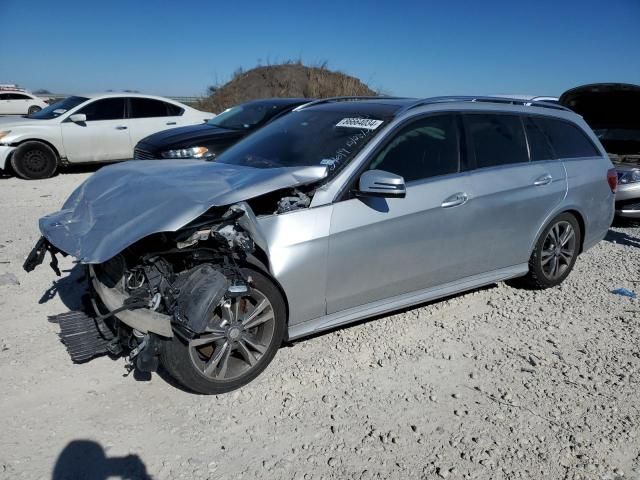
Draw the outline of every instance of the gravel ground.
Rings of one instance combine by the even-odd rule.
[[[119,478],[275,478],[319,478],[640,479],[640,302],[610,293],[615,287],[640,288],[640,237],[640,228],[613,228],[605,241],[580,257],[574,271],[562,287],[540,292],[524,291],[501,284],[362,323],[282,348],[264,374],[240,391],[217,397],[201,396],[182,391],[158,373],[148,379],[125,376],[124,359],[101,358],[74,366],[57,336],[58,326],[47,322],[47,316],[63,312],[78,302],[83,288],[73,274],[57,281],[46,265],[27,275],[21,269],[21,263],[38,236],[36,221],[40,216],[56,209],[87,173],[67,173],[46,181],[30,182],[0,177],[0,379],[0,479]],[[61,265],[68,271],[74,264],[66,258]]]

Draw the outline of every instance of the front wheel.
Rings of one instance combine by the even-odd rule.
[[[11,156],[11,166],[16,174],[23,179],[42,179],[52,177],[58,168],[58,158],[56,152],[46,144],[36,141],[28,141],[18,146]]]
[[[31,115],[40,111],[41,109],[41,107],[35,105],[28,108],[28,115]]]
[[[250,289],[245,296],[224,299],[212,313],[212,319],[206,332],[188,341],[175,336],[162,347],[161,360],[163,366],[171,376],[184,386],[194,391],[205,394],[221,394],[239,388],[253,380],[264,370],[274,357],[284,338],[286,329],[286,310],[283,298],[276,286],[265,276],[255,271],[246,271],[252,280]]]
[[[575,216],[569,213],[562,213],[552,220],[539,237],[529,261],[529,272],[523,279],[528,286],[539,289],[543,289],[556,286],[563,282],[573,268],[579,252],[581,243],[581,231]]]

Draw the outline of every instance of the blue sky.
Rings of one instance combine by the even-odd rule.
[[[58,94],[128,88],[161,95],[201,95],[209,84],[226,82],[238,67],[251,68],[257,64],[302,58],[306,63],[328,62],[329,67],[354,75],[389,94],[413,96],[513,93],[556,95],[578,84],[612,81],[640,84],[640,0],[578,0],[390,1],[385,2],[341,1],[222,1],[218,0],[148,1],[54,1],[0,0],[0,83],[18,83],[30,89],[46,88]]]

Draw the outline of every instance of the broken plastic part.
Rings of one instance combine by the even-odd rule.
[[[194,333],[201,333],[205,331],[214,315],[214,311],[228,290],[229,280],[221,273],[208,264],[204,264],[182,274],[174,286],[179,290],[174,311],[174,321]]]
[[[177,243],[177,248],[182,249],[192,246],[198,243],[198,242],[207,240],[211,234],[211,228],[206,230],[200,230],[193,233],[190,237],[183,241]]]

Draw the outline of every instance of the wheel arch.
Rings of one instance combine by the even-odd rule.
[[[38,142],[46,145],[53,150],[57,157],[57,163],[60,164],[62,159],[59,149],[55,145],[55,144],[47,140],[39,138],[27,138],[11,144],[17,148],[25,143],[30,142]],[[12,154],[15,153],[15,150],[10,153]]]
[[[245,264],[246,267],[259,270],[262,274],[268,277],[273,283],[279,291],[283,298],[286,312],[286,324],[288,330],[289,324],[289,316],[290,310],[288,298],[284,289],[279,281],[275,278],[271,272],[269,259],[267,254],[260,247],[256,246],[254,252],[247,257]],[[288,331],[286,334],[286,338],[288,338]]]
[[[530,256],[533,252],[541,235],[553,219],[564,213],[569,213],[575,217],[580,229],[580,238],[579,253],[582,253],[585,239],[586,227],[584,216],[577,208],[573,207],[567,208],[565,207],[552,212],[544,221],[538,229],[529,248],[529,254]]]

